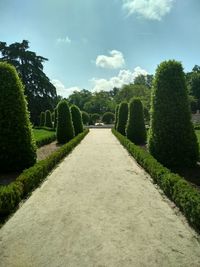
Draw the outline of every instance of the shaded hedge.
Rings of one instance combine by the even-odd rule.
[[[150,153],[160,162],[166,166],[171,168],[184,166],[192,166],[196,164],[199,156],[199,152],[197,140],[191,120],[191,114],[185,80],[185,77],[181,63],[172,60],[161,63],[157,68],[154,81],[152,95],[152,106],[148,145]]]
[[[45,124],[45,112],[41,112],[40,117],[40,127],[43,127]]]
[[[115,121],[114,128],[117,129],[118,119],[119,105],[116,105],[115,112]]]
[[[55,131],[57,127],[57,121],[58,115],[57,106],[54,110],[54,127]]]
[[[143,107],[141,100],[137,98],[134,98],[129,102],[128,118],[126,129],[126,135],[128,139],[137,145],[140,145],[145,144],[146,140],[146,132],[144,120]]]
[[[90,120],[91,124],[95,124],[100,118],[100,115],[98,113],[94,113],[90,115]]]
[[[6,186],[0,186],[0,215],[3,216],[8,215],[16,209],[20,201],[24,198],[43,181],[52,169],[67,155],[72,151],[75,146],[79,144],[81,140],[85,137],[89,131],[87,128],[83,133],[80,134],[54,152],[47,158],[38,162],[33,166],[23,172],[15,181],[10,184]]]
[[[102,117],[102,122],[106,124],[112,124],[114,121],[115,116],[114,113],[110,112],[105,112]]]
[[[112,129],[113,134],[117,137],[120,142],[136,160],[151,176],[153,179],[160,187],[164,192],[180,209],[186,217],[189,223],[200,233],[200,192],[190,184],[186,180],[180,176],[172,172],[160,163],[151,155],[146,151],[133,143],[125,137],[116,131],[117,130]]]
[[[75,136],[82,132],[83,132],[83,125],[82,116],[80,110],[76,105],[72,105],[70,109],[71,111],[72,116],[72,120],[74,128]]]
[[[72,117],[71,114],[70,109],[66,100],[61,100],[63,101],[60,101],[57,108],[58,110],[57,125],[57,129],[56,134],[58,143],[64,144],[65,143],[71,140],[74,136],[74,129],[72,121]]]
[[[7,63],[0,63],[0,168],[1,172],[5,172],[20,171],[33,165],[36,161],[36,147],[28,112],[27,105],[24,94],[24,88],[15,68]]]
[[[123,102],[119,104],[118,118],[117,131],[121,133],[122,135],[126,135],[126,127],[128,116],[128,104],[127,102]]]
[[[88,113],[84,111],[80,112],[82,113],[82,117],[83,123],[84,125],[88,125],[90,120],[90,117]]]
[[[52,119],[51,112],[48,110],[46,110],[45,113],[45,127],[53,128]]]

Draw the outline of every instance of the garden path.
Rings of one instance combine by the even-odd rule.
[[[191,266],[196,267],[200,266],[200,247],[197,234],[191,229],[177,210],[158,190],[147,173],[141,168],[120,144],[108,129],[92,129],[82,142],[74,150],[48,177],[46,181],[41,185],[4,226],[0,230],[0,267],[40,267],[44,266],[53,267],[91,267],[122,267],[131,266],[138,267]]]

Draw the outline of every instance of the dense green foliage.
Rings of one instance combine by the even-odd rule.
[[[46,110],[45,113],[45,127],[53,128],[52,119],[51,112],[48,110]]]
[[[25,95],[27,96],[28,106],[31,115],[31,119],[34,124],[39,124],[39,116],[42,111],[48,109],[52,110],[56,104],[57,97],[56,90],[54,86],[50,81],[43,71],[43,63],[48,60],[42,56],[38,56],[36,53],[29,50],[29,41],[24,40],[20,43],[17,42],[7,46],[6,42],[0,42],[0,52],[2,55],[1,61],[5,61],[13,65],[16,69],[25,87]]]
[[[61,100],[63,101],[60,101],[57,108],[58,112],[57,125],[57,129],[56,134],[58,143],[64,144],[65,143],[71,140],[74,136],[74,129],[70,109],[66,100]]]
[[[73,124],[74,128],[75,136],[82,132],[83,132],[83,125],[82,116],[80,110],[76,105],[72,105],[70,109],[71,109],[72,119]]]
[[[36,160],[36,148],[31,126],[29,118],[29,114],[27,108],[27,104],[24,95],[24,91],[23,86],[14,67],[6,63],[0,63],[0,150],[1,148],[0,157],[0,168],[1,172],[9,172],[22,170],[33,165]]]
[[[100,115],[97,113],[93,113],[95,114],[91,114],[90,117],[90,123],[92,124],[94,124],[99,121],[97,120],[100,120]]]
[[[130,101],[129,105],[128,118],[126,129],[126,135],[128,139],[137,145],[145,144],[146,140],[146,132],[144,120],[143,110],[143,106],[140,100],[141,99],[134,98]]]
[[[83,123],[84,125],[88,125],[90,120],[89,114],[87,112],[83,111],[82,112],[82,117]]]
[[[38,186],[55,166],[67,155],[71,152],[76,145],[78,145],[88,132],[88,129],[82,133],[77,136],[54,152],[48,157],[44,160],[39,161],[32,167],[24,171],[15,181],[10,184],[6,186],[0,186],[0,215],[7,215],[14,211],[17,207],[20,201],[28,195],[32,190]]]
[[[57,106],[54,110],[54,129],[58,128],[57,127],[57,119],[58,115]]]
[[[45,126],[45,112],[41,112],[40,117],[40,126],[42,126],[40,127]]]
[[[128,116],[128,104],[127,102],[123,102],[119,105],[118,118],[117,131],[123,135],[126,135],[126,127]]]
[[[103,114],[102,119],[103,123],[108,124],[112,124],[114,121],[115,117],[114,113],[111,112],[107,112]]]
[[[118,119],[119,105],[116,105],[115,112],[115,121],[114,128],[117,129]]]
[[[150,152],[156,159],[167,167],[174,168],[172,167],[191,166],[197,163],[199,152],[197,140],[191,121],[191,116],[189,106],[189,102],[186,87],[185,79],[181,63],[174,61],[165,61],[158,66],[155,77],[152,95],[152,104],[151,121],[148,146]]]
[[[153,179],[160,187],[164,192],[180,209],[186,217],[191,225],[197,229],[200,233],[200,211],[199,213],[200,205],[200,195],[198,190],[191,185],[183,178],[178,175],[173,173],[168,169],[162,165],[146,151],[138,146],[135,145],[129,140],[113,129],[112,131],[121,143],[136,160],[151,176]]]
[[[36,141],[36,144],[38,148],[42,146],[50,143],[54,141],[55,139],[56,141],[56,136],[54,131],[50,131],[42,129],[33,129],[33,133]]]

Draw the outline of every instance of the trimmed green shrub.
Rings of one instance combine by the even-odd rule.
[[[100,115],[97,113],[93,113],[95,114],[91,114],[90,117],[91,123],[94,124],[99,120],[100,120]]]
[[[57,119],[58,115],[57,106],[54,110],[54,129],[58,128],[57,127]]]
[[[70,109],[71,111],[72,116],[72,120],[74,128],[75,136],[82,132],[83,132],[83,127],[82,116],[80,110],[76,105],[72,105]]]
[[[196,135],[195,135],[191,120],[191,115],[184,74],[181,63],[171,60],[170,61],[166,61],[160,64],[157,69],[153,86],[151,120],[149,134],[148,146],[150,152],[156,159],[167,167],[172,168],[184,166],[191,166],[195,165],[198,159],[199,153],[198,145]]]
[[[42,182],[53,168],[67,155],[72,151],[75,146],[79,144],[89,131],[87,128],[83,133],[80,134],[54,152],[47,158],[38,162],[33,166],[26,170],[24,170],[22,174],[15,181],[10,184],[6,186],[0,186],[0,215],[8,215],[16,209],[20,201],[25,197]]]
[[[115,116],[114,113],[110,112],[105,112],[102,117],[102,119],[103,123],[108,124],[112,124],[114,121]]]
[[[33,136],[32,127],[29,118],[29,113],[27,107],[27,103],[24,96],[24,88],[20,79],[14,67],[6,63],[0,63],[0,150],[1,148],[0,157],[0,168],[1,172],[5,172],[20,171],[33,165],[36,161],[36,148],[35,141]]]
[[[66,100],[61,100],[58,105],[58,109],[57,126],[57,130],[56,134],[58,143],[64,144],[65,143],[71,140],[74,136],[74,128],[73,126],[71,113],[67,102]]]
[[[84,125],[88,125],[90,120],[89,114],[87,112],[83,111],[82,112],[82,117],[83,123]]]
[[[115,121],[114,128],[117,129],[118,119],[119,105],[116,105],[115,112]]]
[[[53,128],[52,120],[51,113],[49,110],[46,110],[45,115],[45,127]]]
[[[146,132],[144,120],[143,107],[141,100],[137,98],[134,98],[130,101],[129,105],[128,118],[126,129],[126,135],[128,139],[137,145],[140,145],[145,144],[146,140]]]
[[[45,124],[45,113],[43,112],[41,112],[40,117],[40,127],[44,126]]]
[[[118,114],[118,118],[117,131],[121,133],[121,134],[125,136],[126,134],[126,132],[125,132],[128,116],[128,103],[126,102],[122,102],[121,104],[120,102]]]
[[[113,134],[117,137],[120,142],[128,151],[143,168],[150,174],[153,179],[160,187],[164,192],[180,209],[186,217],[190,224],[200,233],[200,195],[199,191],[186,181],[185,179],[178,175],[173,173],[156,160],[155,158],[146,151],[133,143],[125,137],[116,131],[117,130],[112,129]]]

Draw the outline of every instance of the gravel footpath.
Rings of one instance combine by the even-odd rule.
[[[42,185],[32,195],[5,225],[0,230],[0,267],[41,267],[45,266],[52,267],[124,267],[128,266],[135,267],[165,267],[200,267],[200,247],[199,238],[173,206],[158,190],[152,183],[150,178],[127,153],[108,129],[93,129],[73,152],[59,165]]]

